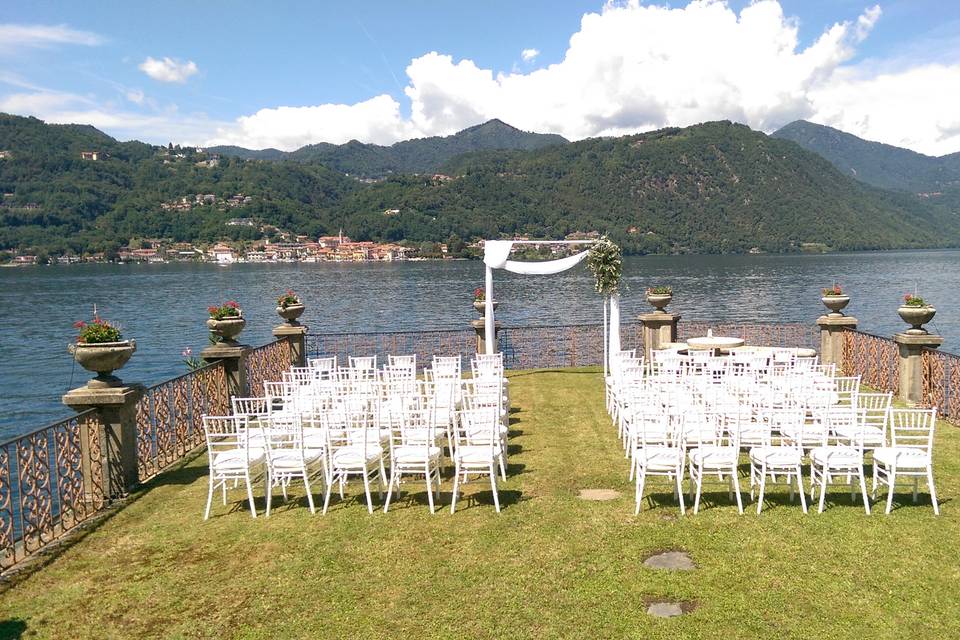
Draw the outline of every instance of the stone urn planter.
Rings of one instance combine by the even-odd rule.
[[[931,306],[912,306],[902,305],[896,310],[904,322],[911,325],[911,328],[904,332],[907,334],[914,335],[925,335],[929,332],[921,326],[930,322],[935,315],[936,309]]]
[[[208,319],[206,323],[212,334],[218,336],[224,344],[237,344],[236,338],[245,327],[245,319],[241,316],[224,318],[219,320],[212,318]]]
[[[94,372],[98,375],[88,382],[87,386],[91,388],[106,388],[119,386],[122,381],[111,373],[121,368],[125,365],[136,350],[136,344],[135,339],[115,342],[97,343],[73,343],[68,345],[68,352],[74,356],[75,361],[88,371]]]
[[[277,306],[276,310],[279,316],[285,320],[289,325],[298,325],[297,319],[305,312],[305,305],[301,303],[287,305],[286,307],[281,306]]]
[[[836,317],[843,316],[842,309],[848,305],[850,300],[849,296],[845,295],[826,295],[821,297],[821,300],[825,307],[829,309],[831,313],[827,315]]]
[[[473,306],[480,316],[485,317],[485,313],[486,305],[484,301],[474,301]],[[494,300],[492,303],[492,305],[495,312],[498,307],[498,302]]]
[[[647,302],[653,306],[658,313],[666,313],[665,308],[672,300],[672,294],[659,294],[647,293],[646,298]]]

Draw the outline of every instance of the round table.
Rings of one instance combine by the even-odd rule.
[[[750,352],[767,355],[773,353],[775,347],[763,346],[746,346],[738,348],[738,352]],[[795,352],[797,357],[815,357],[817,354],[816,350],[811,348],[804,348],[791,348],[790,350]]]
[[[718,336],[701,337],[691,338],[686,339],[688,350],[700,350],[721,351],[733,349],[744,346],[745,341],[741,338]]]

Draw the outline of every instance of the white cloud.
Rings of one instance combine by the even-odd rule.
[[[738,12],[721,0],[695,0],[678,9],[630,0],[619,3],[608,2],[600,12],[585,14],[561,61],[536,69],[499,72],[433,50],[410,61],[403,96],[377,95],[357,103],[268,107],[226,123],[163,111],[137,90],[124,91],[128,101],[152,114],[144,116],[91,104],[62,105],[63,95],[22,85],[24,93],[0,99],[0,105],[32,105],[34,115],[53,114],[55,122],[89,112],[104,126],[111,122],[135,136],[134,125],[142,120],[162,129],[162,135],[146,127],[139,135],[195,141],[288,149],[322,141],[341,143],[352,139],[383,144],[413,137],[449,134],[494,117],[526,130],[559,133],[571,139],[631,133],[667,126],[683,126],[709,120],[732,119],[769,132],[799,117],[844,129],[863,137],[937,154],[960,150],[960,117],[953,106],[960,103],[960,64],[923,64],[901,59],[850,62],[881,16],[880,7],[867,8],[855,19],[828,26],[812,43],[804,45],[799,41],[797,19],[785,15],[777,0],[756,0]],[[149,58],[140,67],[156,80],[182,82],[198,71],[195,64]],[[169,134],[180,125],[183,135]]]
[[[539,56],[540,52],[537,48],[526,48],[521,51],[521,58],[526,62],[532,62]]]
[[[274,147],[286,150],[291,150],[310,143],[321,141],[343,143],[353,139],[387,145],[397,140],[414,136],[417,132],[400,116],[400,104],[389,95],[380,95],[363,102],[351,105],[339,104],[328,104],[310,107],[283,107],[263,109],[252,115],[239,118],[234,124],[220,128],[212,140],[207,141],[207,145],[218,144],[236,144],[256,148]]]
[[[73,29],[65,25],[53,25],[0,23],[0,51],[14,51],[24,48],[44,48],[59,44],[93,46],[101,44],[104,40],[94,32]]]
[[[198,71],[198,67],[193,61],[181,62],[168,57],[161,59],[156,59],[152,57],[147,57],[145,61],[138,66],[144,73],[153,79],[161,82],[174,83],[184,83],[190,76],[195,75]]]

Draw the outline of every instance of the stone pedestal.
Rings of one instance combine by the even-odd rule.
[[[847,330],[856,330],[858,320],[854,317],[842,315],[830,315],[821,316],[817,320],[817,324],[820,329],[820,360],[822,364],[835,364],[839,372],[842,368],[843,350],[843,332]]]
[[[298,323],[284,323],[274,328],[272,334],[279,339],[287,339],[290,344],[291,365],[297,367],[306,367],[306,339],[307,327]]]
[[[486,353],[485,330],[485,320],[482,318],[478,320],[471,321],[472,326],[476,332],[477,336],[477,353],[480,354]],[[500,322],[495,320],[494,325],[494,351],[495,353],[499,351],[498,337],[501,326]]]
[[[228,393],[230,397],[246,397],[248,393],[248,388],[246,372],[246,358],[251,348],[246,345],[230,345],[223,342],[206,348],[200,354],[203,359],[209,362],[222,361],[224,366],[226,376]]]
[[[923,403],[923,368],[922,353],[924,348],[936,349],[945,341],[940,335],[928,334],[921,335],[902,333],[897,333],[892,337],[899,347],[899,398],[904,401],[910,406],[915,406]]]
[[[639,314],[639,319],[642,324],[642,334],[645,359],[649,361],[651,351],[664,348],[670,343],[677,341],[677,325],[682,315],[668,312],[658,312]]]
[[[132,384],[106,388],[79,387],[62,396],[63,403],[79,412],[94,408],[99,413],[100,419],[99,424],[85,424],[81,439],[82,469],[85,487],[93,487],[100,480],[90,478],[91,468],[102,468],[104,497],[110,500],[125,497],[138,483],[136,407],[145,390],[141,384]],[[99,428],[100,465],[93,464],[90,444],[91,434],[85,431],[89,428]]]

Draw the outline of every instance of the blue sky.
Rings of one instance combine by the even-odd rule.
[[[342,142],[352,137],[385,144],[411,136],[445,134],[495,116],[523,128],[554,131],[572,138],[619,133],[728,117],[767,131],[795,117],[806,117],[868,137],[936,153],[960,150],[960,120],[951,115],[960,78],[960,2],[925,0],[880,1],[818,0],[641,3],[561,2],[538,1],[309,3],[303,2],[5,2],[0,23],[0,109],[60,122],[85,119],[116,136],[152,141],[221,142],[289,148],[323,140]],[[916,88],[926,83],[947,83],[953,91],[939,98]],[[586,13],[596,17],[575,48],[570,43]],[[839,25],[846,29],[819,50],[803,55]],[[899,123],[910,112],[928,122],[905,131]],[[786,49],[772,53],[769,44],[786,38]],[[897,103],[884,112],[876,104]]]

